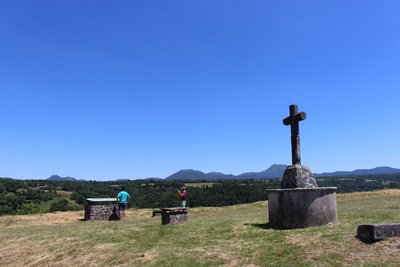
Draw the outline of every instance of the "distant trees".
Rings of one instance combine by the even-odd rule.
[[[19,206],[18,206],[14,212],[16,214],[21,215],[28,214],[32,214],[39,213],[41,209],[40,206],[40,204],[31,202],[27,202],[23,203]]]
[[[25,181],[9,179],[0,179],[0,215],[9,214],[25,214],[36,213],[40,211],[40,203],[48,201],[53,199],[56,195],[55,191],[48,185],[45,182],[36,180],[27,180]]]
[[[67,211],[68,209],[68,201],[66,199],[62,199],[58,201],[53,203],[50,207],[50,212],[59,211]]]
[[[73,192],[70,196],[70,200],[72,200],[76,201],[76,203],[83,205],[86,203],[86,199],[85,195],[87,195],[90,193],[88,192],[87,194],[83,193],[83,195],[80,191],[80,193],[76,192]]]
[[[6,194],[2,193],[4,194],[0,194],[0,215],[12,213],[10,212],[17,210],[17,208],[21,206],[26,200],[27,199],[23,196],[14,194]]]
[[[46,206],[49,211],[59,211],[74,210],[85,205],[87,197],[115,197],[123,185],[131,196],[128,206],[138,208],[156,208],[177,206],[179,202],[177,190],[183,185],[187,183],[188,201],[188,207],[207,206],[222,206],[259,201],[267,199],[266,188],[280,188],[280,180],[257,180],[253,179],[239,180],[222,180],[207,184],[207,181],[197,181],[198,185],[193,185],[196,181],[135,180],[131,181],[107,181],[103,182],[93,181],[59,181],[37,180],[24,180],[0,179],[0,215],[9,214],[25,214],[43,212],[43,203],[53,203]],[[387,188],[400,188],[400,174],[383,175],[346,176],[338,177],[318,177],[317,182],[320,187],[331,186],[336,186],[340,193],[346,192],[365,191]],[[57,190],[72,192],[68,199],[57,195]],[[201,186],[201,182],[206,184]]]
[[[3,183],[0,183],[0,194],[4,194],[6,191],[5,187]]]
[[[353,176],[327,177],[318,177],[317,182],[320,187],[327,186],[334,186],[338,188],[337,192],[342,193],[364,191],[368,191],[389,188],[400,188],[400,174],[382,174],[380,175],[367,175]]]
[[[255,182],[252,184],[239,184],[233,181],[228,181],[226,182],[218,183],[213,185],[209,187],[192,187],[188,189],[188,201],[190,206],[224,206],[245,203],[247,203],[265,200],[267,199],[267,195],[265,191],[266,187],[266,182]]]

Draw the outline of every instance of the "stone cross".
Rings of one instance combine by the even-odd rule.
[[[299,121],[305,120],[306,118],[306,114],[307,113],[303,112],[298,113],[298,106],[296,105],[291,105],[289,106],[290,116],[284,119],[283,122],[284,125],[290,125],[291,127],[291,137],[292,159],[292,164],[301,164],[300,151],[300,146],[299,125]]]

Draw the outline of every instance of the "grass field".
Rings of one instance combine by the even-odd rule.
[[[267,227],[267,202],[263,202],[219,208],[194,208],[189,211],[189,223],[179,225],[161,225],[161,217],[151,217],[151,210],[129,210],[127,220],[118,222],[104,222],[81,221],[84,212],[61,212],[48,214],[0,217],[0,266],[166,266],[400,266],[400,238],[392,238],[371,244],[366,244],[355,238],[357,226],[364,223],[400,222],[400,190],[385,190],[376,192],[344,194],[338,195],[338,210],[339,224],[332,226],[287,230],[274,230]]]
[[[208,183],[204,182],[206,183],[185,183],[185,186],[188,187],[211,187],[216,184],[217,184],[219,183],[211,182],[206,182]]]

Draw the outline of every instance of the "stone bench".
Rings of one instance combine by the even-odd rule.
[[[159,216],[161,216],[162,212],[161,210],[153,210],[152,213],[152,217]]]
[[[178,224],[185,223],[188,221],[187,208],[177,207],[173,208],[160,208],[161,214],[162,225],[169,224]]]
[[[86,200],[85,211],[84,220],[118,220],[120,219],[117,214],[117,199],[115,198],[87,198]]]
[[[387,238],[394,237],[399,237],[400,235],[400,224],[362,224],[364,225],[359,225],[357,231],[357,235],[361,240],[369,242],[373,242]]]

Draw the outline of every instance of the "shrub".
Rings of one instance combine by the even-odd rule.
[[[57,202],[54,202],[50,207],[50,212],[59,211],[67,211],[68,209],[68,201],[66,199],[62,199]]]
[[[40,212],[40,204],[38,204],[31,202],[26,202],[28,203],[23,203],[20,207],[19,206],[15,212],[15,214],[21,215],[30,214],[35,214]]]

